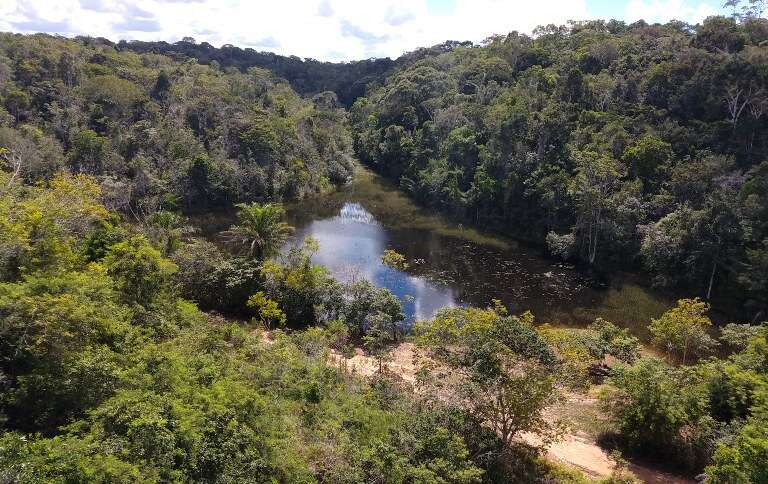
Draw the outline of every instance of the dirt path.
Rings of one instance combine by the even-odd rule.
[[[578,469],[591,478],[597,479],[609,476],[617,464],[607,452],[597,445],[586,433],[575,431],[565,435],[563,439],[547,446],[547,455],[549,459]],[[416,384],[416,374],[426,358],[418,352],[413,343],[403,343],[393,350],[386,364],[387,370],[397,375],[407,382]],[[369,377],[378,373],[379,366],[376,359],[365,355],[362,349],[356,347],[354,356],[347,358],[335,352],[329,357],[334,364],[344,367],[347,371]],[[630,470],[646,483],[653,484],[667,483],[672,484],[691,484],[695,482],[635,464],[630,464]],[[576,404],[585,405],[585,398],[570,394],[565,405]],[[541,442],[535,434],[526,434],[521,437],[527,443],[538,446]]]

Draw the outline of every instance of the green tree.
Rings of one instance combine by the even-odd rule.
[[[365,332],[362,338],[364,347],[369,354],[374,356],[378,363],[378,370],[379,374],[383,373],[385,367],[384,365],[388,358],[389,354],[390,346],[393,341],[391,328],[392,322],[386,313],[378,311],[366,317],[366,325]]]
[[[144,101],[147,95],[135,84],[127,79],[112,75],[105,75],[91,77],[84,82],[83,89],[85,95],[88,101],[95,103],[107,114],[113,118],[125,117],[130,115],[140,102]]]
[[[734,484],[761,483],[766,481],[766,471],[768,465],[768,420],[765,407],[758,409],[755,415],[748,420],[730,445],[720,444],[714,454],[712,465],[708,466],[705,471],[708,477],[708,481],[717,484]]]
[[[17,89],[13,89],[4,96],[3,101],[5,108],[15,117],[17,122],[18,122],[25,110],[29,108],[31,103],[29,95],[24,91]]]
[[[155,84],[151,93],[152,98],[159,101],[165,101],[169,93],[171,86],[171,82],[167,72],[163,70],[158,75]]]
[[[726,418],[738,423],[735,434],[719,442],[711,460],[711,464],[705,471],[712,482],[719,483],[750,483],[765,482],[768,465],[768,411],[766,404],[768,400],[768,344],[766,344],[766,326],[763,324],[742,350],[730,357],[728,361],[721,364],[721,371],[714,373],[711,384],[711,399],[715,410],[720,418]]]
[[[73,144],[73,149],[71,153],[71,163],[76,171],[94,174],[101,174],[108,156],[109,150],[109,144],[108,139],[99,135],[94,130],[83,130],[76,135]]]
[[[162,292],[168,289],[171,277],[177,270],[176,265],[161,256],[160,252],[156,249],[142,236],[135,236],[112,246],[104,259],[104,264],[110,275],[115,279],[117,287],[126,302],[146,306],[159,298]]]
[[[592,351],[595,356],[602,359],[607,353],[619,360],[630,364],[636,361],[640,356],[640,351],[641,347],[639,339],[631,334],[627,328],[619,328],[614,324],[601,318],[597,318],[589,327],[590,331],[594,332],[595,336],[595,341]]]
[[[317,241],[308,237],[302,246],[293,246],[278,259],[267,260],[262,263],[259,271],[263,279],[263,286],[265,295],[276,302],[286,312],[288,325],[294,327],[299,327],[334,319],[337,311],[334,302],[339,286],[332,278],[326,268],[313,264],[311,258],[318,248]],[[330,307],[326,307],[326,302],[330,302]],[[328,318],[322,317],[331,313]]]
[[[376,327],[385,334],[381,337],[389,342],[397,340],[402,330],[402,324],[404,317],[400,300],[390,291],[385,288],[378,288],[366,279],[345,284],[342,289],[344,302],[341,308],[341,316],[353,335],[360,337],[367,333],[371,325],[371,320],[375,317]]]
[[[284,326],[287,320],[285,313],[281,310],[276,302],[266,297],[263,291],[259,291],[249,297],[246,305],[254,311],[262,325],[268,330]]]
[[[665,171],[669,162],[673,156],[672,146],[668,143],[658,138],[651,135],[646,135],[641,138],[634,144],[626,148],[622,156],[622,161],[627,165],[630,176],[640,179],[642,181],[644,190],[647,193],[657,191],[660,184],[665,178]]]
[[[445,375],[437,375],[437,379],[450,387],[462,401],[469,402],[470,410],[476,418],[490,423],[508,447],[521,432],[534,432],[546,440],[557,437],[560,429],[558,424],[544,415],[543,410],[558,400],[552,368],[554,357],[547,343],[532,327],[533,317],[528,313],[519,316],[507,316],[504,308],[499,303],[495,309],[456,308],[440,310],[433,320],[422,323],[416,328],[420,344],[430,349],[438,360],[447,365],[450,370]]]
[[[213,162],[207,154],[197,154],[192,159],[187,168],[185,180],[187,185],[187,189],[184,194],[188,206],[195,208],[197,207],[204,208],[219,206],[229,202],[230,196],[226,181],[218,165]]]
[[[682,299],[677,302],[677,306],[667,311],[659,319],[653,319],[648,328],[653,338],[653,343],[668,353],[680,359],[684,366],[690,356],[698,357],[707,354],[718,344],[707,332],[712,323],[707,316],[709,304],[697,299]]]
[[[277,154],[280,147],[280,142],[277,135],[268,120],[263,117],[258,117],[250,126],[241,133],[239,137],[241,153],[248,159],[261,162],[271,161]]]
[[[154,245],[160,248],[163,256],[169,256],[180,246],[183,236],[190,233],[194,230],[183,216],[177,213],[161,210],[150,215],[146,220],[145,227],[148,236]]]
[[[230,228],[224,235],[232,245],[243,247],[246,255],[256,260],[265,260],[277,254],[280,248],[293,230],[284,220],[284,210],[280,204],[263,204],[253,203],[251,204],[238,204],[238,223]]]
[[[709,429],[713,424],[709,412],[707,387],[696,372],[684,367],[674,368],[656,358],[643,358],[634,366],[618,367],[609,381],[613,386],[601,396],[628,448],[635,453],[667,458],[687,467],[694,472],[706,461],[711,451],[711,443]],[[697,442],[698,436],[704,440]]]
[[[58,273],[35,273],[16,283],[0,284],[0,312],[3,316],[0,326],[0,373],[6,373],[10,379],[4,383],[6,390],[0,400],[0,413],[8,414],[10,427],[31,431],[50,430],[76,417],[112,393],[117,383],[119,367],[116,351],[120,342],[130,334],[127,310],[118,304],[118,298],[103,267],[93,265],[81,271]]]
[[[577,244],[585,254],[585,258],[592,266],[595,262],[599,245],[608,243],[608,239],[611,233],[609,227],[615,203],[615,197],[620,188],[620,179],[622,175],[620,167],[613,159],[593,153],[583,153],[576,156],[577,165],[576,173],[569,186],[569,194],[573,197],[576,206],[577,220],[573,230],[578,239]]]

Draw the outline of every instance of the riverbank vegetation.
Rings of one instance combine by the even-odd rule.
[[[310,239],[274,259],[259,258],[270,252],[219,252],[216,257],[189,257],[207,243],[184,236],[164,255],[165,242],[154,246],[142,225],[126,224],[101,204],[98,184],[88,175],[57,175],[42,187],[9,186],[0,197],[3,254],[13,254],[14,270],[4,272],[0,290],[2,344],[0,418],[3,428],[0,449],[3,478],[12,482],[88,481],[111,482],[268,479],[339,482],[424,480],[429,483],[552,479],[579,483],[584,479],[544,461],[518,438],[524,433],[535,433],[543,445],[558,438],[567,427],[545,412],[568,393],[589,387],[590,367],[609,356],[615,360],[602,396],[612,423],[605,442],[631,455],[669,459],[690,474],[706,469],[713,482],[760,482],[765,455],[766,327],[730,325],[722,341],[732,355],[721,359],[710,357],[714,339],[692,351],[694,338],[668,340],[657,327],[707,327],[706,304],[685,300],[649,324],[668,360],[642,356],[637,338],[601,319],[584,331],[535,325],[532,314],[509,315],[504,307],[447,309],[416,327],[417,340],[432,357],[420,373],[417,392],[386,369],[390,349],[401,340],[402,309],[396,296],[363,280],[341,284],[311,260],[316,243]],[[329,354],[347,354],[360,343],[380,362],[375,378],[366,381],[333,364]],[[277,216],[249,233],[263,241],[283,237],[284,223]],[[251,319],[238,322],[199,311],[196,303],[205,302]],[[243,206],[238,228],[252,222],[258,210],[279,213],[277,206]],[[210,286],[189,276],[204,273],[222,286]],[[383,257],[404,265],[403,257],[388,251]],[[210,268],[187,268],[189,262],[217,264]],[[287,329],[264,338],[262,330]],[[0,180],[6,187],[10,174],[1,174]],[[212,296],[226,293],[228,302]]]
[[[741,21],[716,16],[695,27],[673,22],[665,25],[595,21],[539,28],[532,37],[516,33],[491,37],[480,46],[449,44],[417,51],[352,107],[356,153],[363,161],[391,179],[420,203],[442,210],[458,220],[547,246],[552,255],[608,271],[618,268],[647,271],[659,287],[680,287],[706,298],[721,295],[748,303],[743,317],[752,318],[765,312],[766,176],[765,72],[768,29],[764,19],[746,16]]]
[[[253,259],[254,253],[222,257],[230,269],[219,271],[229,283],[245,281],[238,291],[223,290],[254,320],[240,323],[204,313],[179,293],[204,301],[186,285],[190,272],[161,253],[167,244],[153,245],[141,225],[127,224],[101,204],[99,186],[90,175],[56,175],[42,186],[7,185],[11,175],[2,173],[0,181],[6,188],[0,196],[3,254],[13,254],[13,270],[4,272],[0,290],[0,380],[2,387],[0,402],[0,476],[7,482],[127,482],[253,480],[355,482],[366,481],[477,482],[484,474],[502,480],[569,473],[544,463],[527,447],[513,447],[482,424],[482,417],[426,394],[418,398],[402,383],[383,372],[370,382],[328,364],[329,351],[347,351],[351,343],[371,336],[387,344],[401,337],[395,329],[402,316],[399,299],[363,280],[343,286],[311,262],[312,240],[275,260]],[[554,361],[541,337],[522,319],[518,326],[549,365]],[[542,377],[541,399],[528,411],[539,414],[552,391],[552,376]],[[184,238],[166,256],[179,257],[201,241]],[[262,327],[284,326],[294,331],[262,337]],[[253,206],[243,210],[240,226],[252,220]],[[516,423],[518,430],[533,429],[524,420]],[[485,316],[497,320],[497,310],[488,310]],[[526,358],[533,351],[515,347]]]

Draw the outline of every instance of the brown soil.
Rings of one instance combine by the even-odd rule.
[[[573,429],[560,440],[549,445],[546,450],[549,459],[578,469],[588,477],[597,479],[609,476],[617,464],[614,459],[585,432]],[[427,361],[425,356],[421,355],[413,343],[401,343],[391,353],[385,364],[385,371],[395,374],[408,383],[416,383],[416,375],[423,362]],[[379,363],[375,358],[365,355],[362,349],[356,347],[354,356],[347,358],[336,352],[331,352],[330,359],[335,365],[344,367],[347,371],[368,377],[375,375],[379,370]],[[672,484],[691,484],[695,481],[659,471],[637,464],[630,463],[630,470],[646,483],[653,484],[667,483]],[[590,406],[594,407],[597,403],[596,399],[572,394],[567,397],[565,405],[569,407],[575,405],[582,409]],[[524,434],[521,439],[532,445],[538,446],[542,443],[535,434]],[[552,409],[554,415],[563,409]]]

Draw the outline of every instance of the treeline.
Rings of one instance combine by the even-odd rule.
[[[382,58],[345,62],[324,62],[309,58],[304,59],[294,56],[284,56],[268,52],[259,52],[249,48],[242,49],[228,44],[217,48],[206,42],[197,43],[191,37],[181,41],[171,44],[166,42],[124,41],[114,44],[101,38],[97,41],[113,46],[119,50],[126,50],[141,53],[159,53],[179,59],[194,59],[199,63],[209,65],[214,62],[221,67],[234,67],[244,72],[253,66],[267,69],[279,77],[289,81],[294,90],[304,95],[312,95],[326,91],[332,91],[336,93],[341,104],[348,108],[357,98],[365,95],[367,84],[380,81],[392,68],[397,62],[387,58]]]
[[[480,46],[453,43],[415,53],[380,85],[376,85],[352,107],[356,153],[365,162],[392,179],[421,203],[441,210],[462,221],[547,245],[552,254],[603,270],[645,268],[659,286],[681,286],[704,297],[728,296],[745,303],[744,318],[764,314],[768,297],[768,155],[766,112],[768,105],[768,21],[750,16],[741,21],[713,16],[697,27],[675,22],[664,25],[593,21],[538,28],[532,37],[516,33],[491,37]]]
[[[333,93],[321,93],[311,99],[303,99],[269,71],[254,67],[242,72],[233,67],[205,66],[191,60],[181,61],[157,54],[140,54],[118,50],[107,43],[91,40],[70,40],[43,35],[0,34],[0,161],[19,179],[29,183],[50,179],[59,170],[89,174],[99,178],[108,207],[145,216],[161,209],[189,211],[231,207],[235,202],[294,199],[329,190],[351,177],[351,141],[346,124],[346,115]]]

